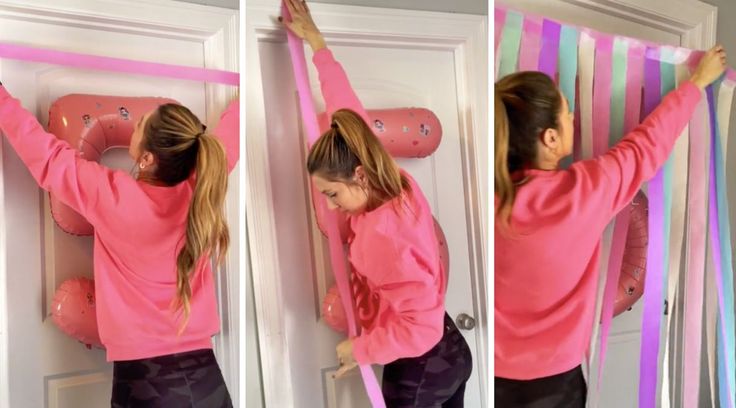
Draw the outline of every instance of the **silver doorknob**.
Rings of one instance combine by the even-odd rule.
[[[457,316],[456,321],[457,326],[461,329],[466,330],[471,330],[475,328],[476,323],[474,318],[464,313],[462,313]]]

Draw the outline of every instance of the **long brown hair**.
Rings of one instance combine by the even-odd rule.
[[[190,178],[194,172],[196,178],[193,197],[189,207],[186,230],[185,244],[177,256],[177,282],[176,297],[173,303],[176,309],[183,312],[183,319],[179,333],[183,331],[189,319],[191,294],[190,275],[195,266],[205,256],[214,256],[217,264],[222,262],[229,246],[229,234],[224,212],[224,202],[227,189],[228,172],[226,154],[223,146],[218,138],[206,132],[205,128],[196,116],[186,107],[175,104],[163,104],[149,118],[145,124],[142,147],[156,157],[157,165],[153,178],[166,185],[175,185]]]
[[[503,229],[509,229],[511,212],[516,192],[516,187],[511,178],[511,174],[536,161],[538,140],[541,133],[548,129],[559,129],[558,116],[562,107],[561,94],[551,78],[540,72],[519,72],[504,77],[495,83],[494,136],[495,157],[494,162],[494,191],[498,203],[496,207],[496,218]]]
[[[342,109],[335,112],[332,117],[331,129],[322,134],[312,147],[307,158],[307,169],[310,174],[315,174],[328,180],[351,183],[356,167],[361,166],[365,173],[369,189],[367,206],[369,210],[376,208],[385,202],[401,196],[403,192],[410,192],[411,188],[409,182],[405,176],[400,173],[398,165],[389,154],[364,120],[356,113],[347,109]]]

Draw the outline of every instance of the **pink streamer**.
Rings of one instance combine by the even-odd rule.
[[[623,255],[625,248],[631,212],[627,207],[616,216],[611,248],[608,263],[608,270],[602,306],[600,353],[598,369],[598,379],[597,386],[600,387],[607,349],[607,341],[613,317],[613,312],[623,260]],[[637,43],[629,43],[626,76],[626,87],[624,121],[624,134],[630,132],[640,122],[641,108],[641,89],[643,73],[643,65],[644,47]]]
[[[346,264],[343,244],[341,240],[335,211],[326,211],[326,203],[324,197],[320,197],[316,200],[320,212],[326,215],[323,221],[327,231],[332,268],[347,320],[349,337],[356,337],[358,329],[355,319],[355,313]],[[310,146],[319,138],[320,134],[316,111],[313,104],[307,71],[303,45],[303,41],[287,29],[287,37],[303,120],[308,136],[308,142]],[[382,393],[374,373],[369,365],[360,365],[359,367],[367,394],[374,408],[386,408]],[[289,21],[291,16],[286,8],[282,3],[282,15]]]
[[[499,58],[498,51],[506,18],[506,11],[496,8],[494,12],[494,24],[495,22],[494,31],[495,35],[494,40],[494,48],[495,58]]]
[[[708,102],[704,99],[693,116],[691,122],[690,153],[688,179],[689,191],[687,208],[689,221],[687,225],[688,250],[686,275],[684,313],[684,328],[683,407],[697,407],[700,381],[700,372],[702,324],[703,290],[704,284],[703,267],[705,263],[706,228],[707,166],[706,160],[707,125],[704,119],[705,110],[702,106]]]
[[[34,62],[47,63],[78,68],[154,76],[224,84],[239,86],[239,73],[169,64],[155,63],[125,59],[43,49],[16,45],[5,43],[0,43],[0,58],[6,58]]]
[[[542,21],[540,18],[526,16],[524,19],[522,36],[521,40],[519,60],[519,71],[529,71],[538,69],[538,64],[541,47]]]

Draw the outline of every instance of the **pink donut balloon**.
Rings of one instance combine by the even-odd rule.
[[[337,285],[333,285],[328,291],[323,301],[321,311],[322,317],[326,324],[334,330],[340,333],[348,333],[347,320]],[[440,260],[443,266],[446,278],[449,277],[449,251],[445,236],[439,223],[434,218],[434,226],[435,232],[438,242],[438,247]]]
[[[99,337],[96,315],[94,282],[87,278],[77,278],[65,281],[56,291],[52,303],[52,320],[58,328],[68,335],[76,339],[89,347],[104,348]]]
[[[614,316],[618,315],[629,309],[643,295],[646,270],[646,260],[648,240],[648,201],[646,196],[643,192],[639,191],[627,210],[631,212],[631,216],[626,238],[626,244],[623,255],[622,268],[618,284],[618,290],[614,305]]]
[[[440,144],[442,136],[442,128],[439,120],[433,112],[424,108],[396,108],[392,109],[384,109],[368,110],[367,114],[371,120],[370,126],[374,133],[393,157],[404,158],[419,158],[426,157],[434,153]],[[329,128],[331,119],[325,112],[319,115],[320,129],[324,132]]]
[[[322,317],[328,326],[337,332],[346,334],[348,331],[348,326],[344,308],[342,304],[338,289],[336,285],[333,285],[328,291],[322,303]]]
[[[112,148],[129,146],[134,126],[137,120],[147,113],[166,103],[178,103],[172,99],[149,97],[128,97],[70,94],[56,100],[50,108],[48,131],[78,150],[81,158],[98,162],[105,151]],[[54,195],[50,194],[51,211],[54,219],[61,229],[68,233],[78,235],[93,235],[93,226],[78,213],[58,200]]]
[[[402,158],[420,158],[428,156],[435,152],[441,142],[442,134],[442,127],[436,115],[430,110],[423,108],[395,108],[391,109],[368,110],[367,114],[371,119],[370,127],[386,149],[393,157]],[[349,227],[346,215],[337,212],[338,227],[343,243],[346,243],[349,235]],[[313,206],[315,210],[317,224],[322,233],[326,235],[326,229],[322,221],[326,215],[321,212],[313,200],[321,193],[312,185]],[[325,113],[321,113],[318,119],[321,131],[325,132],[330,126],[331,117]]]

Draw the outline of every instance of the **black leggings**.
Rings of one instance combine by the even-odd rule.
[[[470,350],[466,342],[449,315],[445,314],[444,323],[444,334],[440,341],[430,351],[419,357],[399,359],[388,364],[384,367],[382,383],[382,389],[387,408],[463,408],[465,385],[472,372],[472,358]]]
[[[233,406],[221,372],[211,349],[205,349],[138,360],[114,362],[113,385],[111,408],[162,408],[166,407],[187,408],[232,408]]]
[[[569,371],[548,377],[530,380],[514,380],[495,377],[495,407],[500,408],[584,408],[586,403],[587,387],[582,372],[581,365]]]

